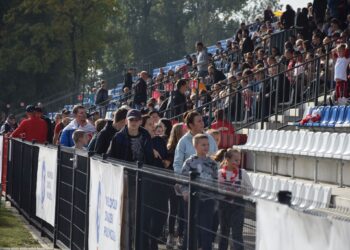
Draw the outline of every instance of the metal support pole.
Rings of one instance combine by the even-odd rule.
[[[253,156],[254,160],[253,169],[254,173],[258,172],[256,171],[257,169],[256,165],[257,167],[257,157],[255,152],[253,152]]]
[[[60,194],[60,184],[61,166],[61,147],[62,146],[58,145],[57,152],[57,173],[56,192],[56,200],[55,217],[55,221],[53,239],[53,244],[54,248],[58,248],[57,241],[58,234],[59,230],[59,224],[58,222],[59,218],[60,204],[59,200]]]
[[[135,205],[135,226],[134,224],[135,232],[135,236],[134,249],[137,250],[142,250],[144,246],[143,245],[143,232],[142,234],[143,226],[143,213],[142,204],[143,200],[142,189],[142,172],[138,171],[136,173],[136,184]],[[137,166],[138,170],[142,168],[143,164],[142,162],[137,162]]]
[[[266,95],[265,90],[266,86],[265,85],[265,81],[262,81],[262,92],[261,97],[263,97],[259,100],[260,102],[260,114],[261,124],[260,129],[264,129],[265,111],[264,113],[265,109],[265,93]]]
[[[197,225],[196,218],[196,187],[195,187],[190,183],[200,174],[197,172],[192,172],[192,170],[189,174],[190,178],[189,186],[188,201],[188,214],[187,235],[187,245],[188,249],[197,249],[196,245],[197,241],[196,236],[196,223]]]
[[[316,80],[315,93],[315,97],[314,104],[316,108],[318,105],[318,95],[320,87],[320,59],[321,61],[320,57],[317,61],[316,72]]]
[[[294,179],[295,177],[295,163],[296,159],[293,155],[292,162],[292,173],[291,178]]]
[[[316,158],[316,162],[314,172],[314,182],[317,183],[318,183],[318,166],[319,162],[318,158]]]
[[[72,162],[73,160],[72,169],[72,181],[71,198],[72,196],[71,205],[71,213],[70,230],[70,239],[69,237],[70,243],[70,249],[73,249],[74,245],[73,244],[73,220],[75,200],[74,197],[75,181],[75,177],[76,171],[75,171],[77,167],[77,156],[75,152],[75,150],[72,156]]]
[[[327,103],[327,88],[329,72],[328,73],[329,69],[329,59],[330,49],[330,45],[326,45],[326,58],[325,62],[326,62],[325,68],[324,81],[324,104]]]
[[[343,185],[343,172],[344,162],[342,161],[338,162],[340,163],[339,180],[339,187],[341,188],[345,187]]]

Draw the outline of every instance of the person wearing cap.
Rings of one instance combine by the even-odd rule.
[[[0,132],[0,134],[5,134],[13,132],[18,126],[16,120],[15,116],[12,114],[10,114],[7,118],[5,122],[1,127]]]
[[[128,110],[129,109],[121,108],[114,113],[114,119],[112,120],[107,121],[107,123],[98,136],[97,135],[94,151],[98,154],[102,154],[107,153],[108,148],[111,142],[111,141],[117,132],[121,131],[125,126],[126,122],[126,118]]]
[[[44,120],[46,122],[47,126],[47,142],[52,144],[53,140],[53,126],[50,118],[49,118],[43,114],[42,104],[40,103],[39,103],[40,105],[35,106],[35,115],[40,118]]]
[[[128,111],[126,118],[127,120],[127,125],[120,131],[116,134],[112,140],[108,153],[109,156],[116,159],[132,162],[140,162],[151,165],[153,164],[153,148],[150,135],[145,129],[141,127],[142,120],[141,111],[134,109]]]
[[[80,129],[84,131],[88,134],[90,140],[92,136],[96,130],[94,126],[91,124],[87,122],[86,111],[85,107],[80,105],[76,105],[73,109],[73,113],[74,119],[63,129],[60,140],[60,144],[63,146],[69,147],[73,147],[74,145],[73,138],[72,140],[72,135],[75,130]]]
[[[140,74],[140,78],[136,81],[135,86],[135,92],[133,102],[134,108],[140,110],[146,104],[147,100],[147,84],[146,82],[148,78],[148,74],[146,71],[142,71]]]
[[[26,113],[28,118],[22,121],[18,127],[19,128],[15,129],[11,135],[11,137],[16,138],[22,138],[27,141],[31,141],[29,142],[35,141],[40,143],[44,143],[47,142],[47,137],[48,129],[47,124],[44,120],[37,116],[36,112],[35,111],[35,106],[29,104],[26,108]]]

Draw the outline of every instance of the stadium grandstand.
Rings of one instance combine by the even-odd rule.
[[[9,117],[2,127],[2,190],[5,197],[35,226],[58,247],[65,249],[140,249],[249,249],[349,249],[347,240],[350,235],[350,107],[349,103],[350,55],[350,14],[335,10],[329,5],[320,10],[310,3],[296,13],[289,5],[279,18],[269,9],[265,10],[263,19],[251,24],[242,23],[233,36],[209,45],[194,40],[194,51],[151,71],[129,67],[123,82],[118,84],[116,88],[108,89],[108,80],[101,80],[99,88],[88,94],[72,93],[72,97],[80,94],[80,103],[71,102],[71,96],[58,97],[26,108],[27,119],[16,125],[14,116]],[[54,197],[46,201],[46,192]],[[36,131],[40,126],[45,132]]]

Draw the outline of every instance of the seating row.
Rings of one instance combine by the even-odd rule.
[[[248,172],[252,185],[254,189],[252,196],[258,198],[270,200],[277,201],[277,193],[280,191],[290,191],[292,194],[292,205],[298,207],[302,209],[307,209],[324,208],[328,207],[330,202],[332,188],[314,184],[308,183],[304,183],[300,181],[290,180],[274,176],[270,176],[254,173]]]
[[[299,127],[312,127],[333,128],[350,127],[350,106],[321,106],[317,107],[313,107],[309,109],[305,116],[307,115],[311,115],[314,110],[317,110],[317,113],[320,114],[320,120],[316,122],[312,122],[311,120],[303,125],[299,123],[295,123],[292,125],[295,125]]]
[[[344,133],[316,132],[308,131],[260,130],[249,129],[248,138],[246,145],[236,146],[246,151],[265,152],[265,153],[313,157],[333,159],[348,161],[350,160],[350,134]]]

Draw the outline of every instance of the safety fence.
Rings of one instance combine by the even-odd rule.
[[[220,186],[215,182],[200,180],[194,172],[189,177],[175,174],[171,171],[141,164],[122,162],[97,156],[88,155],[85,151],[76,150],[72,148],[56,147],[13,139],[9,142],[8,165],[6,183],[6,197],[32,225],[36,226],[42,233],[53,241],[54,245],[64,249],[154,249],[165,247],[182,245],[182,249],[195,249],[213,244],[214,249],[231,245],[238,249],[255,249],[255,203],[245,197]],[[189,195],[186,202],[178,190],[188,190]],[[235,225],[230,234],[230,226]]]
[[[6,197],[30,223],[39,229],[46,236],[52,240],[55,246],[64,249],[162,249],[171,245],[175,250],[181,243],[180,249],[228,249],[228,245],[237,249],[294,249],[306,246],[323,250],[338,249],[346,249],[350,230],[349,216],[344,212],[315,209],[301,209],[294,206],[295,193],[288,191],[269,193],[263,199],[271,201],[255,200],[260,189],[254,189],[251,195],[245,196],[232,192],[232,188],[198,178],[197,173],[191,172],[189,176],[176,175],[170,171],[136,163],[121,162],[103,157],[89,155],[85,152],[69,148],[60,148],[12,139],[9,143],[7,174],[6,179]],[[273,202],[277,199],[288,206],[282,206]],[[188,196],[178,196],[184,190],[188,190]]]

